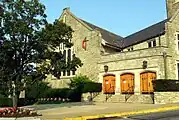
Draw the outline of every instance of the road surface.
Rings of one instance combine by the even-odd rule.
[[[170,111],[158,113],[145,114],[141,115],[131,116],[119,118],[118,119],[116,118],[112,120],[179,120],[179,110],[175,110],[177,111]]]

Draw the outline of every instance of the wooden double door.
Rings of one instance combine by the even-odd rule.
[[[122,74],[120,77],[121,91],[121,93],[126,94],[124,93],[128,93],[133,94],[134,92],[134,74],[130,73],[125,73],[127,74]]]
[[[116,80],[115,75],[107,75],[103,77],[103,93],[110,94],[114,94],[115,92],[116,84]]]
[[[153,93],[154,92],[153,87],[152,81],[156,79],[156,73],[154,72],[143,72],[145,73],[141,73],[140,76],[140,84],[141,92],[144,93]]]

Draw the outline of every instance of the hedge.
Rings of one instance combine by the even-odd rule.
[[[175,91],[179,91],[179,80],[167,79],[156,79],[158,80],[154,80],[153,83],[154,91],[159,92],[166,92]]]
[[[49,89],[45,94],[41,97],[46,99],[49,98],[53,98],[53,99],[55,98],[68,99],[70,103],[71,102],[77,102],[81,101],[81,97],[82,93],[84,93],[91,92],[89,93],[97,92],[101,92],[102,90],[102,84],[100,83],[91,82],[87,82],[82,84],[78,87],[72,88],[71,89],[69,88]],[[52,103],[56,104],[54,103],[62,103],[59,101],[54,101],[47,100],[43,101],[38,101],[38,103],[43,104]]]
[[[12,107],[12,99],[4,96],[0,94],[0,107]]]
[[[88,82],[89,83],[85,83],[83,89],[83,93],[84,93],[91,92],[89,93],[97,92],[101,92],[102,90],[102,83]]]
[[[40,97],[49,98],[54,98],[58,97],[63,98],[68,98],[68,94],[70,90],[69,88],[58,88],[60,89],[55,88],[54,89],[50,89],[44,93],[44,95]]]
[[[77,89],[63,88],[56,89],[58,88],[54,89],[50,89],[44,93],[44,95],[40,97],[43,98],[58,98],[65,99],[69,99],[69,101],[75,102],[79,102],[81,99],[81,92]],[[49,103],[49,102],[50,101],[45,101],[42,103],[46,102],[44,103]],[[53,103],[53,101],[50,102],[51,103]],[[56,103],[55,100],[54,103]]]

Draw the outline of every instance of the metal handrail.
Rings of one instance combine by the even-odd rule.
[[[129,90],[132,88],[134,88],[134,86],[129,87],[126,91],[123,92],[128,92],[128,96],[129,94]],[[131,96],[133,95],[130,95],[127,99],[127,97],[125,94],[125,102],[127,102],[127,101],[130,97]]]
[[[113,95],[111,93],[109,97],[108,95],[109,95],[107,92],[106,97],[106,102],[109,98],[110,97]],[[110,87],[107,91],[111,89],[112,87],[110,85]],[[113,87],[114,87],[114,86],[113,85]]]
[[[132,88],[134,88],[134,86],[129,87],[126,91],[123,92],[128,92],[129,94],[129,90]]]

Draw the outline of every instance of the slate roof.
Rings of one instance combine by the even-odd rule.
[[[168,20],[169,22],[169,19],[166,19],[162,21],[151,26],[144,29],[140,31],[130,35],[122,39],[122,41],[120,40],[119,46],[122,48],[124,48],[140,43],[150,39],[161,35],[165,33],[165,24]]]
[[[106,30],[97,26],[85,21],[81,19],[79,19],[90,27],[90,28],[99,30],[101,33],[102,37],[107,43],[116,47],[120,47],[119,44],[119,40],[123,38],[122,37],[113,33]]]
[[[102,37],[107,43],[108,41],[108,44],[115,46],[121,49],[123,49],[131,46],[145,41],[161,35],[165,33],[165,23],[169,21],[169,17],[168,19],[166,19],[162,21],[148,27],[144,29],[130,35],[124,38],[120,36],[106,30],[90,23],[85,21],[81,19],[79,20],[83,21],[86,24],[93,29],[96,29],[100,31],[102,35]]]

